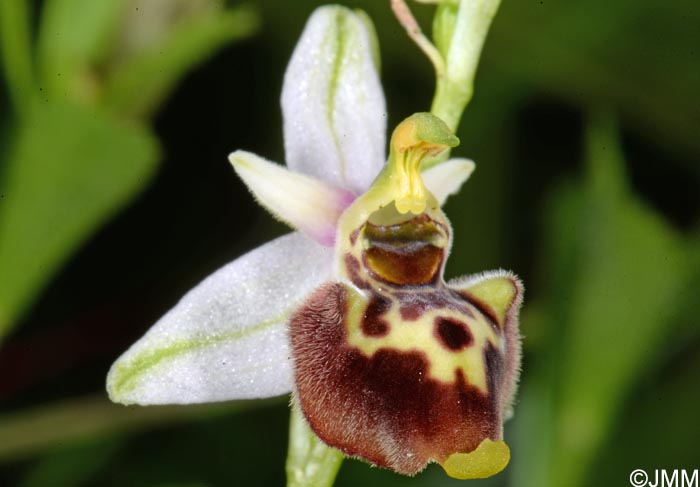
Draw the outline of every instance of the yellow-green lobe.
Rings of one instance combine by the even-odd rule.
[[[513,302],[518,291],[512,277],[500,276],[479,282],[469,288],[468,294],[490,307],[498,321],[500,327],[502,327],[505,321],[507,313]]]

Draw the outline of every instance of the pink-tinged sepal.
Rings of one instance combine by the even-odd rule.
[[[348,190],[304,174],[293,172],[282,166],[266,160],[252,153],[240,150],[230,154],[229,159],[235,170],[261,205],[282,221],[305,234],[322,245],[330,248],[334,245],[338,220],[343,211],[354,201],[355,195]]]

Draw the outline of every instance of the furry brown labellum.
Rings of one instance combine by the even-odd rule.
[[[339,280],[319,287],[303,304],[290,319],[290,335],[295,368],[296,398],[311,428],[323,441],[347,454],[405,474],[415,474],[432,461],[440,462],[450,475],[461,478],[485,477],[502,470],[509,460],[509,451],[502,439],[502,423],[513,397],[519,368],[520,346],[516,320],[523,290],[517,278],[506,272],[489,273],[447,284],[442,276],[451,241],[450,224],[430,194],[413,183],[409,190],[425,198],[422,203],[406,196],[404,206],[423,210],[399,212],[400,207],[370,191],[354,203],[342,217],[336,247]],[[381,174],[375,185],[385,192]],[[422,141],[420,147],[425,153],[433,149]],[[407,170],[409,178],[421,177]],[[416,155],[397,155],[409,159]]]

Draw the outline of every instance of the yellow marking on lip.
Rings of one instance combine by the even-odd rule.
[[[362,318],[366,310],[368,301],[365,297],[356,292],[349,292],[349,311],[346,322],[347,340],[350,345],[360,350],[364,355],[371,357],[381,349],[392,349],[406,352],[419,351],[425,354],[429,362],[428,375],[433,379],[446,383],[454,383],[456,379],[455,371],[461,370],[469,384],[477,388],[484,394],[488,394],[484,349],[488,341],[498,350],[502,350],[503,341],[496,333],[488,320],[474,307],[470,306],[474,319],[452,309],[440,308],[427,311],[415,321],[404,321],[400,315],[398,302],[392,297],[392,308],[381,317],[391,325],[388,335],[381,337],[366,336],[361,329]],[[447,350],[435,335],[435,321],[437,317],[452,318],[467,324],[474,340],[467,348],[455,351]]]
[[[508,465],[510,458],[510,452],[509,448],[505,442],[501,440],[496,441],[486,438],[479,445],[475,450],[469,453],[452,453],[442,465],[448,476],[462,480],[469,479],[486,478],[494,475],[500,472]]]
[[[499,322],[499,326],[503,327],[508,310],[511,306],[517,293],[517,289],[512,277],[506,276],[499,276],[484,280],[473,285],[464,290],[464,291],[492,308]]]

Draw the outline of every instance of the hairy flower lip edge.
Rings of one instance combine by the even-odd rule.
[[[509,460],[509,450],[503,439],[503,424],[508,409],[508,405],[512,404],[516,389],[521,355],[521,338],[518,327],[518,313],[523,299],[523,287],[521,281],[511,272],[500,269],[493,271],[487,271],[450,280],[448,285],[468,286],[465,290],[472,298],[493,304],[491,316],[503,322],[503,343],[509,343],[503,357],[505,366],[515,373],[506,373],[498,395],[501,401],[494,405],[498,414],[498,431],[494,433],[488,446],[476,444],[472,450],[459,450],[440,459],[428,458],[418,469],[406,471],[386,465],[381,458],[375,457],[370,462],[385,468],[389,468],[410,475],[417,473],[429,463],[435,462],[441,464],[448,475],[457,478],[482,478],[496,474],[506,467]],[[341,449],[346,455],[368,461],[368,455],[357,449],[344,447],[322,433],[321,437],[332,446]],[[300,396],[297,388],[300,383],[298,376],[295,381],[294,401],[300,402]],[[507,287],[493,286],[499,282],[507,282]],[[343,403],[342,398],[337,398],[334,403]],[[508,293],[499,292],[492,294],[500,290],[508,289]],[[336,417],[340,413],[336,411],[332,416]],[[309,420],[308,411],[306,411],[307,420]]]
[[[502,422],[508,420],[512,415],[512,410],[519,383],[522,366],[522,335],[519,328],[519,315],[524,301],[525,287],[521,279],[511,271],[500,268],[496,270],[484,271],[451,279],[446,282],[448,286],[456,288],[472,288],[496,278],[505,278],[510,280],[514,287],[514,295],[511,302],[507,305],[503,304],[495,310],[500,319],[506,324],[510,323],[514,326],[504,328],[511,335],[506,339],[515,344],[516,348],[508,350],[509,358],[508,362],[510,367],[505,373],[513,379],[509,383],[510,388],[505,391],[500,407],[503,414]],[[508,302],[508,297],[501,294],[495,298],[503,303]],[[477,298],[486,299],[481,293]],[[494,299],[490,302],[493,306]]]

